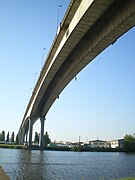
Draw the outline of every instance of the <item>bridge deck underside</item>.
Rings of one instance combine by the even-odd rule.
[[[106,48],[111,44],[112,44],[123,34],[135,25],[135,8],[131,9],[131,7],[135,7],[135,1],[130,4],[128,4],[126,0],[124,5],[123,1],[122,0],[120,4],[113,4],[88,31],[74,48],[61,66],[53,78],[51,82],[45,92],[39,105],[39,111],[42,115],[46,115],[49,109],[55,100],[59,95],[61,92],[74,77],[90,62],[99,54]],[[83,27],[87,26],[88,19],[86,18],[84,19],[78,26],[76,33],[74,33],[72,38],[67,41],[64,48],[65,51],[62,53],[66,53],[66,49],[70,49],[70,45],[74,43],[81,32],[83,28]],[[87,12],[87,17],[91,17],[91,13]]]
[[[62,46],[60,43],[56,45],[55,50],[54,56],[50,62],[45,68],[42,73],[42,80],[37,82],[38,87],[34,88],[39,90],[34,92],[35,93],[33,103],[29,111],[30,113],[26,112],[22,126],[26,126],[28,123],[28,119],[27,121],[28,113],[32,117],[34,123],[37,118],[41,117],[46,115],[53,103],[58,97],[61,92],[74,77],[89,63],[105,49],[111,44],[112,44],[122,35],[130,29],[135,25],[135,0],[121,0],[117,1],[110,0],[106,1],[106,0],[101,1],[94,1],[84,14],[79,22],[70,34],[67,33],[69,29],[63,30],[62,28],[60,34],[64,32],[67,38]],[[61,47],[61,48],[57,54],[57,50]]]

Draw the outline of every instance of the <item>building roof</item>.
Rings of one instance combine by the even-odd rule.
[[[97,140],[99,139],[90,141],[88,142],[108,142],[104,140]]]

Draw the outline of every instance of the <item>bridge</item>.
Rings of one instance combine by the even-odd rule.
[[[43,146],[44,124],[46,115],[54,102],[59,96],[62,91],[75,76],[89,63],[93,60],[103,51],[110,45],[116,42],[119,37],[120,37],[129,30],[135,25],[135,0],[71,0],[67,10],[63,19],[57,31],[57,33],[47,57],[37,82],[25,112],[18,134],[20,144],[24,143],[25,137],[27,142],[27,135],[28,137],[28,145],[32,147],[32,137],[33,125],[39,118],[41,122],[40,140],[39,144],[41,148]]]

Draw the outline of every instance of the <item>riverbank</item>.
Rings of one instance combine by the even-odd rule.
[[[0,144],[0,148],[4,148],[13,149],[25,149],[25,146],[21,145],[7,144]]]
[[[78,146],[76,147],[71,147],[73,148],[67,147],[48,147],[44,148],[47,150],[60,151],[70,151],[85,152],[124,152],[124,150],[119,148],[94,148],[79,146],[81,147]]]
[[[72,147],[61,147],[57,146],[53,147],[48,147],[42,148],[36,145],[34,145],[30,147],[28,146],[29,147],[25,147],[25,149],[32,150],[44,150],[59,151],[68,151],[83,152],[125,152],[121,149],[115,148],[91,148],[79,146],[75,147],[70,148]]]
[[[9,175],[8,177],[1,166],[0,167],[0,180],[9,180]]]
[[[61,147],[57,146],[53,147],[48,147],[42,148],[36,145],[34,145],[30,147],[28,147],[24,145],[7,144],[0,144],[0,148],[16,149],[20,149],[33,150],[44,150],[59,151],[69,151],[84,152],[121,152],[130,153],[130,151],[127,151],[121,148],[93,148],[81,146],[71,147]],[[131,151],[131,153],[135,153],[135,151]]]

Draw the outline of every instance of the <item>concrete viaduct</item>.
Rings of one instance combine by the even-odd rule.
[[[28,134],[28,145],[32,147],[32,131],[33,125],[39,118],[41,122],[40,143],[39,144],[42,148],[43,144],[44,124],[46,115],[53,103],[59,96],[62,91],[73,78],[89,63],[95,58],[110,45],[114,43],[117,39],[125,33],[135,25],[135,0],[71,0],[62,22],[59,27],[57,33],[47,57],[37,82],[25,112],[18,134],[20,143],[23,144],[25,139]]]

